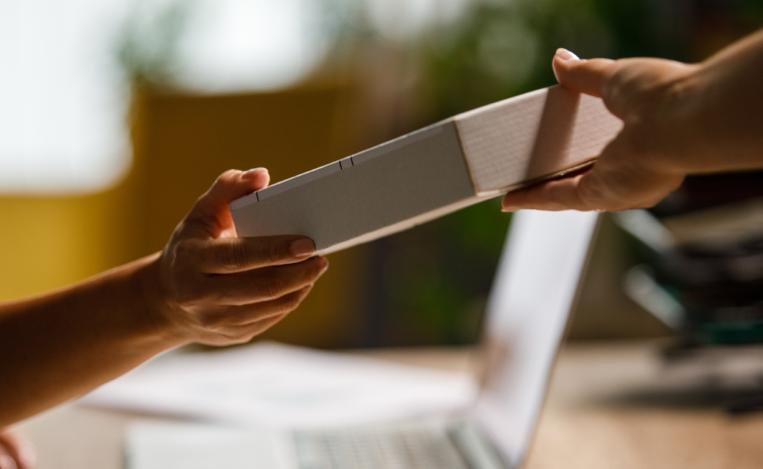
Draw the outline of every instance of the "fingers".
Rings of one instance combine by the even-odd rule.
[[[557,79],[561,85],[574,91],[603,98],[605,87],[617,68],[616,61],[608,59],[596,59],[582,60],[566,49],[558,49],[552,60],[552,66]]]
[[[312,284],[301,289],[273,300],[234,306],[228,306],[205,313],[204,321],[208,328],[233,331],[245,331],[248,327],[267,319],[281,318],[299,307],[313,288]]]
[[[633,91],[626,87],[621,72],[627,65],[627,61],[618,61],[602,58],[589,59],[585,60],[579,58],[571,52],[564,49],[558,49],[552,61],[552,67],[559,83],[563,86],[573,91],[597,97],[602,98],[609,111],[618,117],[624,118],[629,108],[628,104],[633,98]]]
[[[271,237],[245,238],[220,238],[211,240],[197,239],[191,239],[179,242],[175,249],[175,255],[181,264],[186,264],[194,270],[199,272],[223,274],[240,272],[270,266],[301,262],[315,254],[315,244],[311,239],[300,236],[273,236]]]
[[[35,456],[30,444],[9,430],[5,430],[0,435],[0,469],[12,468],[25,469],[32,469],[35,464]]]
[[[249,325],[240,327],[229,331],[225,334],[222,335],[227,338],[230,343],[248,343],[256,336],[266,331],[282,320],[288,314],[286,313],[274,317],[266,318],[255,322]]]
[[[623,177],[620,173],[625,170],[622,163],[618,163],[624,146],[622,135],[618,135],[605,148],[592,166],[581,174],[550,181],[509,193],[503,199],[502,210],[511,211],[519,209],[557,210],[579,210],[583,211],[600,210],[616,210],[627,207],[629,194],[621,187],[617,187],[617,183],[628,184],[629,180],[635,179],[634,175]],[[640,183],[648,184],[648,181],[642,181],[638,178]]]
[[[220,175],[207,192],[201,197],[196,206],[197,209],[210,213],[214,213],[224,208],[232,201],[259,189],[266,187],[269,182],[269,174],[265,168],[256,168],[245,172],[234,170],[229,170]]]
[[[590,170],[576,176],[551,181],[507,194],[503,200],[502,207],[503,211],[512,211],[520,209],[602,211],[613,211],[653,206],[678,187],[683,179],[681,175],[654,171],[640,165],[639,161],[646,158],[626,158],[622,155],[638,154],[621,135],[608,144]]]
[[[202,320],[206,331],[217,331],[211,334],[206,334],[202,342],[211,345],[225,345],[246,343],[284,319],[289,313],[297,308],[307,296],[313,286],[309,286],[269,302],[230,307],[214,313],[209,314]]]
[[[550,210],[572,209],[583,210],[619,210],[654,205],[683,181],[682,163],[670,160],[673,142],[677,126],[672,123],[670,116],[674,101],[673,86],[696,70],[690,65],[661,59],[635,58],[615,60],[601,59],[582,60],[567,50],[559,49],[553,58],[552,66],[560,84],[572,90],[601,98],[610,112],[624,121],[623,129],[604,149],[590,171],[581,175],[545,183],[507,195],[504,200],[504,210],[531,208]],[[680,116],[676,122],[684,122]]]
[[[219,324],[225,327],[244,330],[264,320],[269,320],[275,318],[281,318],[298,307],[304,300],[313,288],[313,284],[273,300],[263,302],[227,307],[215,314],[219,320]]]
[[[521,209],[530,209],[556,211],[573,209],[578,210],[592,210],[580,200],[578,188],[581,180],[585,175],[580,175],[551,181],[508,193],[502,201],[502,210],[506,212],[515,211]]]
[[[215,238],[221,230],[228,228],[231,223],[228,204],[234,200],[265,187],[269,184],[269,172],[264,168],[257,168],[246,171],[229,170],[220,175],[207,192],[200,197],[188,217],[189,222],[201,223],[210,233]]]
[[[158,268],[154,271],[158,285],[151,290],[152,297],[147,302],[162,324],[171,329],[179,343],[200,342],[212,345],[223,345],[240,342],[241,337],[266,329],[300,304],[315,283],[328,269],[328,261],[322,257],[315,257],[316,247],[313,241],[303,236],[291,235],[251,238],[236,238],[229,204],[234,200],[268,185],[269,177],[265,169],[259,168],[245,172],[231,170],[222,174],[205,194],[200,197],[186,218],[178,226],[166,247],[157,260]]]
[[[219,305],[238,305],[273,300],[313,284],[328,269],[328,261],[320,256],[295,264],[290,264],[270,267],[233,274],[223,275],[204,276],[196,285],[189,285],[190,298],[208,302],[213,302]]]

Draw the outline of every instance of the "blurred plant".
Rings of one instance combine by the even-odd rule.
[[[420,322],[419,329],[423,331],[418,339],[428,342],[455,344],[472,343],[479,335],[479,329],[488,293],[492,285],[492,277],[499,258],[510,217],[500,212],[500,204],[496,201],[489,201],[472,207],[420,228],[420,234],[403,234],[399,240],[400,244],[411,244],[414,252],[390,260],[389,291],[393,292],[388,314],[406,313],[402,320]]]
[[[405,93],[418,102],[397,109],[418,114],[394,117],[400,128],[388,129],[391,137],[414,128],[490,102],[554,83],[550,61],[556,47],[568,47],[585,57],[654,55],[683,60],[696,59],[708,54],[707,31],[733,31],[736,36],[751,28],[763,8],[758,0],[737,0],[730,2],[662,2],[658,0],[630,0],[614,2],[603,0],[466,0],[458,15],[430,14],[430,21],[420,23],[415,31],[393,37],[374,20],[372,0],[323,0],[333,33],[337,55],[366,67],[384,48],[400,59],[391,63],[399,68],[385,71],[387,80],[398,81],[398,92],[411,85],[400,78],[415,75],[414,91]],[[368,307],[376,318],[372,320],[368,335],[370,343],[470,342],[476,338],[480,312],[491,283],[491,273],[496,265],[507,223],[494,202],[479,205],[374,245],[380,272],[375,276]],[[396,4],[400,21],[405,21],[415,2]]]
[[[418,102],[399,109],[416,115],[392,116],[402,127],[389,129],[389,137],[478,106],[552,83],[553,77],[548,64],[556,46],[563,44],[597,53],[608,53],[611,35],[593,7],[593,0],[557,0],[469,1],[455,14],[432,13],[430,20],[420,22],[404,34],[392,35],[375,21],[368,2],[323,1],[335,9],[348,8],[336,17],[335,10],[327,9],[334,18],[336,49],[343,59],[367,65],[365,54],[381,55],[378,50],[385,49],[399,60],[390,62],[398,69],[384,70],[385,76],[372,78],[397,81],[400,94],[409,83],[401,81],[401,77],[415,76],[411,96]],[[478,205],[373,245],[376,255],[367,308],[372,316],[366,342],[373,344],[449,343],[460,344],[473,342],[477,338],[483,310],[510,217],[500,213],[498,203],[494,201]],[[409,12],[402,4],[398,13],[402,21]]]
[[[317,0],[319,34],[332,44],[323,69],[357,72],[366,87],[383,90],[363,112],[373,109],[375,119],[385,121],[383,135],[374,134],[370,140],[378,141],[480,105],[554,83],[549,61],[558,46],[568,47],[583,56],[612,56],[655,55],[684,60],[699,59],[718,44],[759,25],[763,14],[761,0],[734,0],[727,2],[665,2],[658,0],[433,0],[428,2],[405,0]],[[495,201],[472,207],[408,233],[373,243],[376,268],[366,296],[371,317],[365,344],[438,342],[463,343],[475,340],[481,312],[509,219],[500,213]],[[173,83],[179,47],[198,0],[144,0],[136,4],[124,28],[118,52],[122,65],[134,81],[162,85]]]
[[[434,28],[419,47],[423,65],[422,90],[428,100],[428,109],[440,116],[446,116],[554,82],[549,63],[554,50],[561,45],[594,55],[605,55],[611,51],[612,35],[598,15],[591,0],[515,0],[511,1],[476,1],[457,25]]]

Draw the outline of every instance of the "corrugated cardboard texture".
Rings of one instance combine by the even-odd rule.
[[[385,145],[377,147],[344,160],[320,168],[321,178],[309,173],[288,180],[232,204],[232,210],[239,236],[262,236],[282,234],[303,234],[313,238],[320,252],[330,252],[411,227],[419,223],[462,207],[466,199],[473,199],[473,191],[453,123],[444,122],[395,140],[390,148]]]
[[[621,121],[609,113],[599,99],[573,93],[557,85],[505,100],[454,117],[460,136],[463,149],[477,194],[485,195],[503,192],[526,181],[538,179],[579,165],[594,158],[621,127]]]
[[[232,203],[231,207],[239,236],[249,237],[288,234],[301,234],[313,238],[320,253],[328,253],[397,232],[417,225],[535,180],[559,174],[594,158],[621,127],[620,121],[609,113],[598,99],[574,94],[560,87],[552,87],[505,100],[464,114],[281,182]]]

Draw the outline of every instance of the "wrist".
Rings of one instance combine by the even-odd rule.
[[[702,80],[702,65],[687,65],[685,71],[665,88],[661,106],[656,116],[659,122],[657,135],[650,136],[658,142],[656,154],[651,155],[654,159],[654,170],[666,175],[683,176],[696,172],[698,163],[697,158],[703,150],[702,136],[698,134],[697,130],[701,125],[702,110],[701,105],[704,88]]]
[[[680,172],[685,175],[751,169],[756,167],[747,149],[751,147],[758,149],[761,145],[750,145],[749,136],[757,133],[749,128],[750,122],[758,122],[749,116],[759,108],[751,103],[746,92],[737,90],[748,88],[735,83],[724,75],[725,71],[706,62],[691,67],[693,71],[672,86],[670,120],[667,130],[669,140],[672,134],[672,145],[669,151],[673,172]]]
[[[162,275],[161,253],[156,253],[141,260],[142,264],[136,274],[136,280],[138,284],[138,291],[143,301],[142,309],[144,313],[145,326],[148,333],[167,343],[169,347],[184,345],[190,342],[179,330],[172,318],[173,314],[173,306],[169,300],[170,296]]]

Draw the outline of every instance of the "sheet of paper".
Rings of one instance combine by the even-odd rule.
[[[240,424],[265,424],[284,428],[357,424],[400,418],[406,418],[462,408],[474,400],[476,386],[471,376],[395,364],[380,360],[329,352],[321,352],[270,343],[262,343],[257,345],[215,352],[169,353],[96,390],[81,400],[82,404],[152,414]]]

